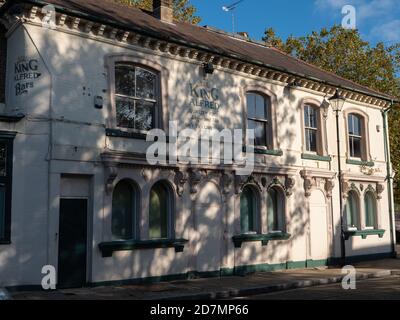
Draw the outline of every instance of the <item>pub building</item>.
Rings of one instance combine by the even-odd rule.
[[[107,0],[22,0],[2,2],[0,15],[0,287],[41,286],[43,266],[55,266],[58,287],[69,287],[206,277],[218,277],[281,269],[307,268],[389,257],[395,254],[392,181],[386,114],[393,104],[393,98],[291,57],[274,48],[250,39],[244,34],[231,34],[209,27],[177,22],[172,17],[172,0],[155,0],[152,12],[122,6]],[[202,129],[254,129],[254,169],[247,175],[239,174],[239,163],[148,163],[145,153],[153,143],[145,138],[151,129],[161,129],[169,136],[170,121],[177,123],[178,131],[189,127],[197,133]]]

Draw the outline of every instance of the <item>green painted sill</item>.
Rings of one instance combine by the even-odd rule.
[[[185,244],[189,241],[185,239],[158,239],[156,240],[136,240],[118,241],[104,242],[99,244],[98,246],[102,254],[102,257],[112,257],[114,251],[130,251],[144,249],[170,248],[175,248],[175,252],[183,252]]]
[[[385,232],[385,230],[379,229],[372,229],[370,230],[362,230],[346,231],[344,232],[345,236],[346,241],[347,240],[351,237],[361,236],[363,238],[361,239],[365,239],[369,236],[374,235],[378,235],[380,239],[381,238],[382,238]]]
[[[18,122],[24,118],[25,118],[25,115],[21,114],[17,114],[15,115],[0,115],[0,121],[2,122],[6,122],[13,123]]]
[[[376,164],[372,161],[366,161],[350,159],[347,159],[346,162],[347,164],[354,165],[365,166],[370,167],[374,167],[375,165]]]
[[[106,136],[111,137],[127,138],[132,139],[142,140],[146,140],[146,134],[141,133],[137,132],[128,132],[116,129],[111,129],[107,128],[106,131]]]
[[[314,154],[311,154],[303,153],[301,156],[302,159],[307,160],[313,160],[320,161],[331,162],[332,160],[333,159],[329,156],[322,156]]]
[[[283,151],[281,150],[268,150],[261,148],[254,147],[254,154],[268,155],[275,156],[283,156]],[[243,147],[243,152],[246,152],[247,148],[245,147]]]
[[[279,240],[287,240],[289,239],[291,235],[287,233],[282,232],[280,233],[258,234],[244,234],[235,236],[232,238],[235,246],[235,248],[241,248],[243,242],[252,242],[261,241],[263,246],[268,245],[269,240],[270,241]]]

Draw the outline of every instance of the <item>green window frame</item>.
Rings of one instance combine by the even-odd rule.
[[[15,134],[5,132],[0,134],[0,244],[11,244],[11,216],[12,194],[12,181],[13,159],[13,141],[15,137]]]
[[[368,228],[374,228],[374,230],[377,226],[376,224],[377,218],[377,207],[376,198],[373,192],[369,191],[367,191],[364,197],[364,207],[365,213],[364,211],[365,217],[365,227]]]
[[[240,214],[241,232],[242,234],[251,233],[258,233],[258,208],[257,197],[254,189],[250,186],[245,186],[242,191],[240,198]]]
[[[285,198],[284,191],[277,187],[273,187],[268,190],[267,199],[267,212],[268,228],[268,232],[286,232],[285,205]]]
[[[356,191],[349,191],[348,196],[346,204],[346,220],[347,228],[350,229],[359,229],[359,216],[360,210],[359,201],[359,197]]]
[[[174,205],[173,198],[173,192],[170,187],[167,183],[162,181],[163,182],[157,182],[152,188],[150,192],[149,221],[149,239],[172,239],[174,234],[173,221],[173,209]]]
[[[139,200],[140,198],[138,188],[134,182],[127,180],[122,180],[114,187],[112,202],[112,235],[114,240],[132,240],[138,238],[138,226],[139,204]]]

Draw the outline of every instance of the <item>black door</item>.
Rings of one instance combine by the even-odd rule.
[[[87,199],[60,199],[60,215],[59,238],[58,280],[58,288],[74,288],[83,287],[86,283],[87,231]]]

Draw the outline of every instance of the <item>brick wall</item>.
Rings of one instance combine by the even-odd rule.
[[[6,78],[5,80],[6,74],[6,64],[7,42],[5,36],[6,31],[4,27],[0,24],[0,103],[4,103],[5,101],[5,84]]]

